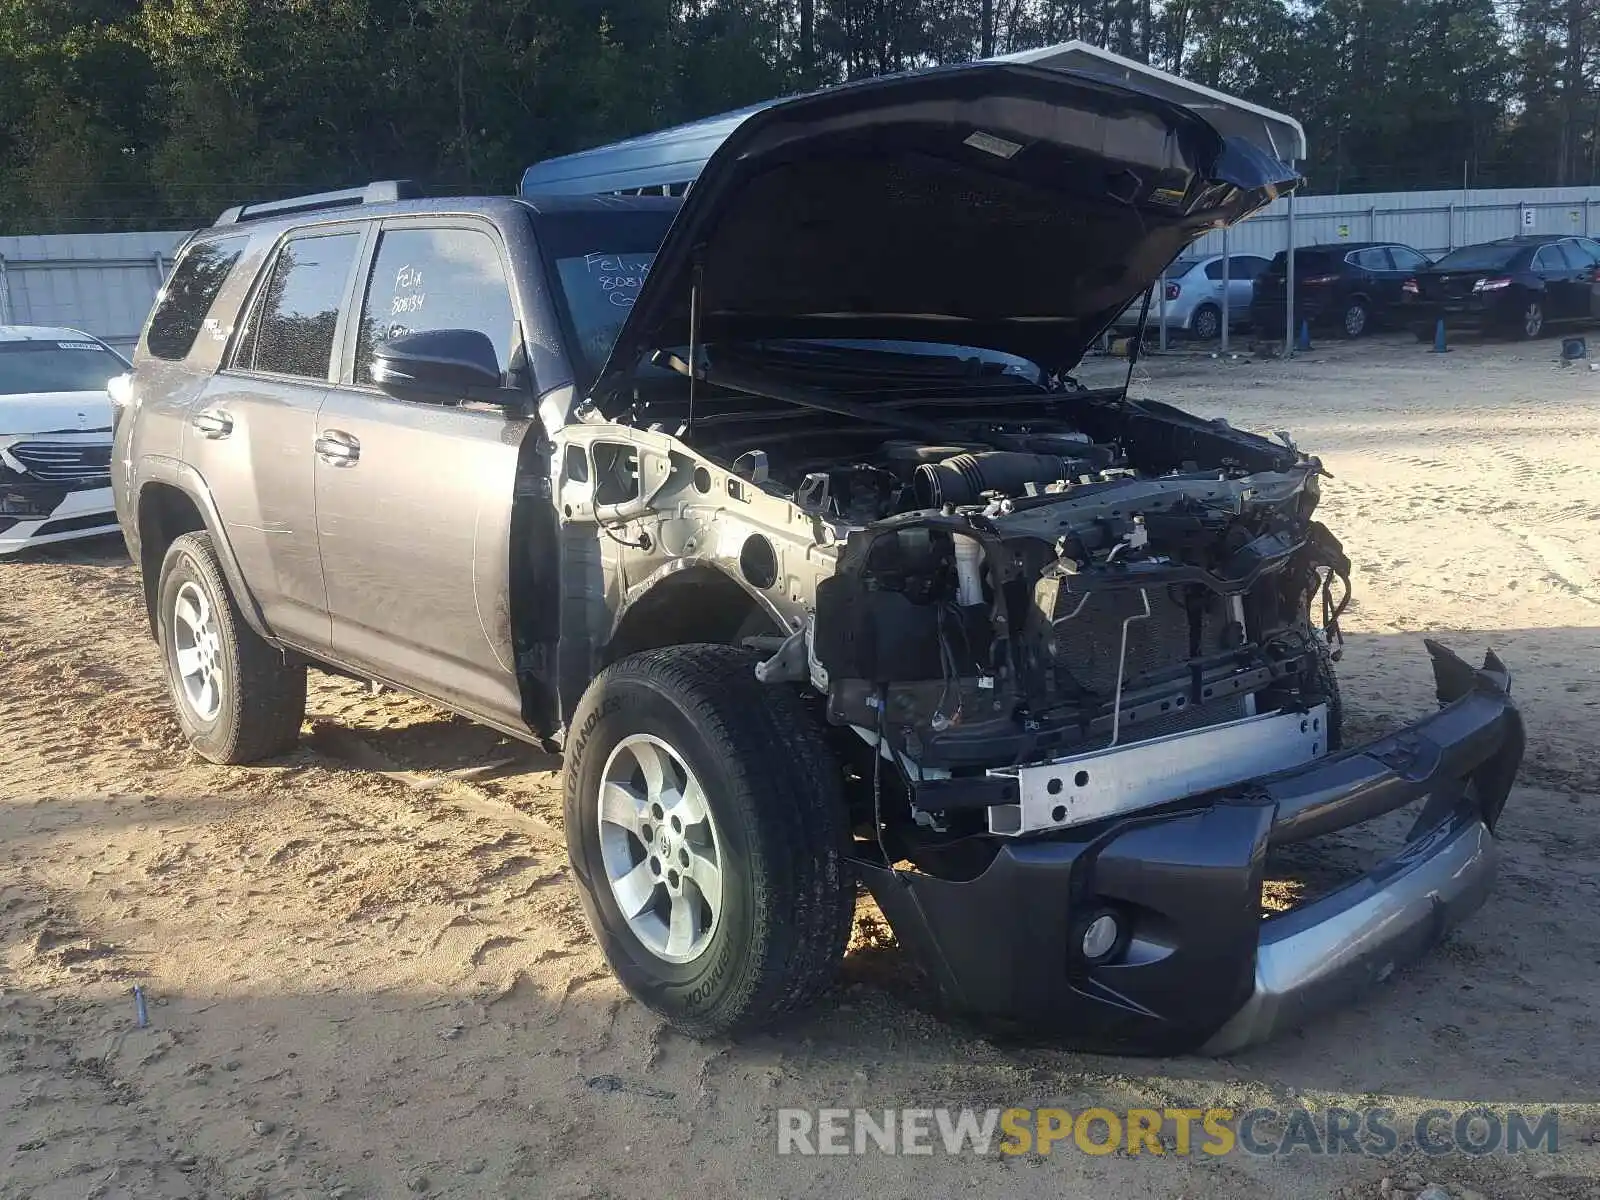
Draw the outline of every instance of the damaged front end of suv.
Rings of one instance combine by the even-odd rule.
[[[1071,372],[1099,332],[1194,237],[1252,213],[1296,181],[1290,169],[1171,103],[1092,79],[1016,66],[981,66],[842,89],[771,108],[743,125],[711,160],[667,238],[589,398],[554,437],[553,486],[565,526],[604,535],[567,538],[567,574],[586,572],[604,618],[576,603],[563,609],[563,651],[576,677],[625,649],[639,612],[671,624],[664,588],[689,576],[737,596],[738,640],[762,650],[756,676],[772,687],[802,687],[824,714],[850,788],[854,865],[900,939],[951,1003],[1103,1048],[1226,1052],[1271,1036],[1417,955],[1481,902],[1494,869],[1493,829],[1523,753],[1506,672],[1492,656],[1477,670],[1430,642],[1441,710],[1372,745],[1344,747],[1335,667],[1351,566],[1338,540],[1314,518],[1323,466],[1293,445],[1074,381]],[[1417,816],[1395,853],[1322,895],[1263,919],[1268,852],[1411,806]]]

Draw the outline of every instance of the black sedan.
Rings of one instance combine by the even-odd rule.
[[[1582,236],[1536,235],[1510,238],[1454,250],[1405,282],[1407,320],[1419,340],[1432,339],[1442,317],[1448,330],[1502,332],[1525,338],[1538,338],[1549,325],[1600,319],[1600,242]]]

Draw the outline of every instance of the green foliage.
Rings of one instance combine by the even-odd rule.
[[[1585,183],[1600,180],[1599,0],[1403,0],[0,0],[0,231],[190,226],[237,202],[386,177],[411,177],[442,188],[508,190],[527,163],[811,86],[1083,38],[1300,116],[1308,129],[1312,191],[1461,186]]]

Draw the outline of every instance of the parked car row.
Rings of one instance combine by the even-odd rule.
[[[1147,330],[1159,330],[1163,315],[1168,333],[1209,340],[1221,334],[1225,285],[1230,331],[1248,327],[1269,338],[1290,335],[1304,322],[1313,330],[1334,331],[1352,339],[1376,329],[1411,329],[1419,339],[1433,339],[1441,318],[1448,329],[1534,338],[1553,325],[1600,319],[1600,241],[1581,236],[1545,234],[1514,237],[1453,250],[1436,261],[1403,244],[1382,242],[1340,243],[1302,247],[1295,251],[1295,301],[1292,325],[1287,310],[1288,253],[1280,251],[1270,259],[1238,253],[1228,257],[1224,285],[1224,255],[1176,260],[1166,271],[1164,307],[1156,285],[1151,289]],[[1142,298],[1130,304],[1114,322],[1117,329],[1130,332],[1138,324]]]

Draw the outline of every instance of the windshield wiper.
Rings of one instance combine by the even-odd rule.
[[[765,360],[777,359],[829,373],[842,372],[874,377],[893,377],[911,380],[979,380],[1004,376],[1006,364],[985,359],[979,354],[926,354],[882,348],[831,345],[780,339],[741,344],[736,352],[750,349]]]
[[[974,441],[971,437],[953,427],[893,411],[886,412],[879,406],[846,400],[825,391],[775,379],[765,372],[739,366],[703,363],[698,376],[712,385],[802,407],[853,418],[868,423],[901,430],[940,443]],[[671,366],[687,368],[683,360],[674,359]]]

